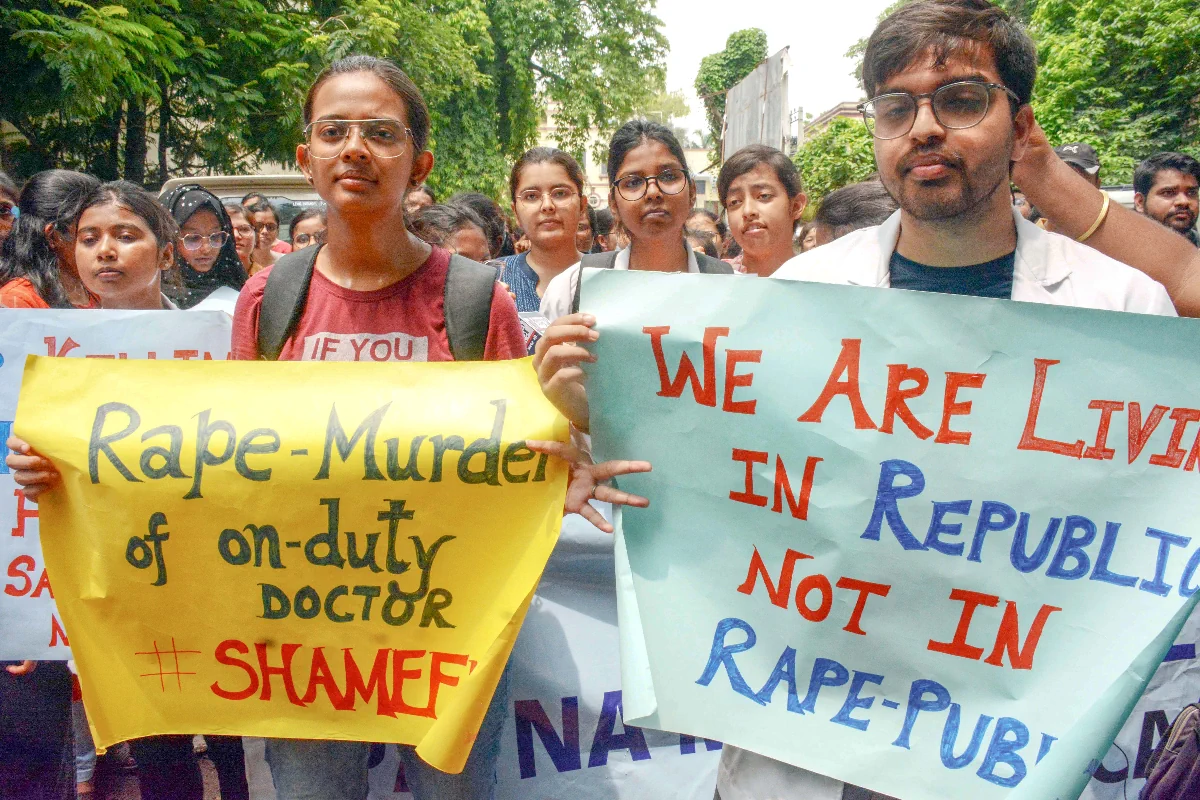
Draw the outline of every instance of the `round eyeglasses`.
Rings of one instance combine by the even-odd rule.
[[[958,81],[944,85],[931,93],[915,94],[904,92],[885,93],[857,106],[874,137],[885,141],[907,135],[915,123],[919,102],[929,98],[934,117],[941,126],[948,129],[965,129],[979,125],[988,114],[992,90],[1004,91],[1020,106],[1020,100],[1015,93],[1001,84],[978,81]]]
[[[687,173],[682,170],[668,168],[653,176],[643,176],[635,174],[626,175],[615,182],[615,186],[619,194],[627,201],[635,201],[640,199],[647,193],[650,182],[654,182],[662,193],[668,195],[675,195],[681,192],[687,185]]]
[[[349,120],[325,119],[312,122],[304,129],[310,156],[319,159],[332,159],[341,155],[354,129],[357,129],[360,139],[368,151],[377,158],[388,159],[403,156],[411,132],[395,119]]]
[[[223,231],[218,231],[206,236],[201,234],[189,234],[181,236],[180,238],[184,248],[190,251],[200,250],[206,242],[212,249],[220,249],[229,238],[229,234]]]

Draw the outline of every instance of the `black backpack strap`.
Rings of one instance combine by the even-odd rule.
[[[497,277],[496,269],[458,255],[451,255],[445,287],[444,310],[447,336],[454,361],[483,361],[487,341],[491,308]]]
[[[578,313],[580,306],[582,272],[583,268],[602,268],[609,269],[614,268],[618,250],[592,254],[587,254],[582,257],[579,268],[576,272],[576,277],[571,307],[571,313]]]
[[[734,274],[734,270],[732,266],[726,262],[718,259],[714,259],[698,252],[696,255],[699,272],[705,274]]]
[[[283,256],[273,265],[267,279],[259,312],[257,345],[260,359],[277,360],[284,344],[296,329],[304,309],[316,259],[321,246],[315,246],[302,249]]]

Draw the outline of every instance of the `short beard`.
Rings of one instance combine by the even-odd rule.
[[[960,191],[953,197],[937,201],[920,202],[907,191],[905,179],[902,175],[895,189],[884,186],[903,211],[918,220],[925,222],[965,222],[974,220],[986,213],[987,205],[1001,186],[1008,182],[1011,169],[1011,161],[1006,158],[1004,170],[998,170],[994,181],[989,181],[990,185],[982,188],[976,184],[960,158],[956,158],[961,166],[957,169],[961,177]],[[1007,151],[1011,154],[1014,136],[1010,130]],[[976,174],[977,178],[989,179],[986,174]]]

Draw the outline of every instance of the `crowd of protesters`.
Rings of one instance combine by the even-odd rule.
[[[473,192],[439,200],[426,182],[434,166],[428,111],[419,88],[389,61],[359,55],[336,62],[319,76],[305,98],[297,163],[324,202],[292,219],[288,241],[271,198],[255,193],[229,204],[197,184],[184,184],[156,198],[139,187],[65,170],[41,171],[19,188],[0,172],[0,307],[31,309],[188,309],[224,286],[240,293],[234,316],[232,354],[239,359],[311,360],[301,345],[314,332],[334,332],[348,337],[402,332],[428,340],[428,360],[513,359],[530,353],[544,392],[571,422],[581,442],[591,427],[582,365],[595,357],[579,344],[596,341],[595,318],[579,311],[583,267],[731,275],[889,287],[1163,315],[1200,316],[1200,240],[1196,232],[1200,162],[1182,153],[1147,154],[1134,173],[1134,209],[1125,209],[1100,188],[1100,156],[1084,142],[1052,147],[1033,117],[1036,52],[1026,32],[988,0],[924,0],[905,6],[878,25],[865,50],[861,112],[875,139],[876,176],[827,195],[808,219],[803,177],[786,154],[759,144],[728,155],[717,181],[722,214],[695,208],[696,185],[673,131],[649,120],[630,120],[613,134],[608,153],[608,209],[589,207],[583,170],[570,154],[547,146],[530,149],[512,167],[504,208],[493,198]],[[63,797],[64,765],[71,763],[79,796],[90,793],[95,759],[80,703],[72,726],[73,676],[64,664],[27,662],[0,669],[0,797]],[[266,755],[280,800],[366,797],[368,746],[357,742],[268,740]],[[869,798],[869,792],[729,746],[723,753],[717,788],[723,800]],[[442,774],[402,747],[407,782],[417,798],[491,798],[509,689],[504,675],[461,775]],[[130,743],[143,799],[202,797],[191,736],[156,736]],[[616,475],[650,468],[643,461],[590,465],[584,447],[541,442],[538,447],[573,464],[566,506],[609,532],[612,527],[587,500],[645,505],[607,482]],[[450,341],[446,281],[481,282],[491,297],[479,342]],[[260,317],[273,275],[311,275],[303,307],[282,339],[272,340]],[[240,739],[205,736],[226,800],[248,797]],[[59,480],[51,464],[15,438],[7,463],[31,500]]]

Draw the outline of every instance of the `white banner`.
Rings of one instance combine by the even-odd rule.
[[[22,310],[0,309],[0,444],[8,440],[27,354],[69,357],[124,359],[224,359],[228,358],[232,319],[221,311],[158,311]],[[71,657],[68,637],[59,620],[42,560],[36,504],[27,502],[15,484],[7,467],[0,461],[0,563],[5,569],[0,597],[0,660],[65,660]]]

